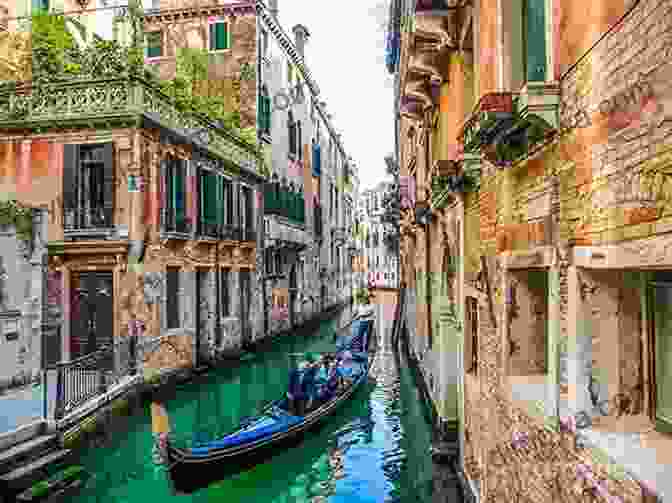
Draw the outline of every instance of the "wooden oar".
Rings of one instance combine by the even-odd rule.
[[[151,402],[152,424],[152,430],[155,435],[162,434],[166,434],[171,431],[169,417],[167,412],[163,404],[158,402]]]

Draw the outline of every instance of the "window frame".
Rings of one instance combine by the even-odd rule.
[[[231,305],[231,290],[230,286],[231,276],[231,267],[219,267],[220,281],[219,280],[220,291],[220,311],[222,318],[230,317],[232,312]]]
[[[145,57],[148,59],[153,60],[164,56],[164,37],[163,30],[152,30],[145,32]],[[150,55],[150,37],[156,36],[158,35],[159,42],[158,46],[159,54],[157,55]]]
[[[230,32],[231,25],[228,20],[219,20],[209,24],[208,39],[208,43],[209,53],[215,53],[226,52],[231,50],[231,30]],[[217,26],[224,24],[226,31],[226,47],[222,48],[216,48],[216,36]],[[215,38],[213,39],[213,34]]]
[[[469,338],[469,354],[463,356],[468,359],[465,361],[465,372],[477,376],[478,374],[478,334],[479,308],[478,298],[471,296],[465,296],[465,318],[467,329],[464,336]],[[468,366],[466,362],[469,362]]]
[[[174,266],[166,266],[166,300],[165,304],[166,314],[166,327],[168,330],[181,328],[180,305],[180,296],[181,272],[180,267]],[[175,284],[175,288],[172,292],[171,285],[171,277],[174,278]]]

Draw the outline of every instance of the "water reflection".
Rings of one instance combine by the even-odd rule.
[[[375,380],[362,388],[317,431],[310,433],[299,447],[282,452],[269,461],[235,477],[216,483],[190,496],[174,496],[164,474],[152,461],[152,436],[148,409],[145,416],[134,418],[129,430],[107,447],[90,452],[83,462],[97,477],[97,482],[71,501],[79,503],[96,501],[102,503],[145,503],[148,496],[157,501],[236,502],[248,501],[276,503],[318,502],[341,503],[397,503],[406,502],[429,503],[433,498],[432,465],[428,451],[432,436],[411,374],[405,363],[397,361],[385,338],[381,338],[373,369]],[[174,428],[188,436],[196,432],[205,439],[230,430],[246,415],[251,415],[267,400],[277,397],[286,389],[288,373],[287,352],[332,350],[335,322],[323,324],[314,338],[290,340],[239,369],[224,370],[201,381],[183,387],[167,405]]]

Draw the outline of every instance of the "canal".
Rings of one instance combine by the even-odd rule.
[[[434,470],[429,454],[431,431],[412,374],[404,363],[398,361],[389,347],[386,334],[379,338],[381,344],[374,364],[375,382],[362,389],[317,431],[308,435],[300,447],[281,453],[268,462],[238,476],[219,482],[189,496],[174,496],[162,470],[153,464],[151,420],[148,403],[143,413],[133,416],[126,427],[107,444],[83,454],[79,461],[93,476],[79,494],[69,500],[75,503],[146,503],[150,501],[241,502],[288,503],[300,502],[359,503],[427,502],[439,500],[434,493]],[[245,416],[255,414],[265,403],[286,391],[289,366],[288,352],[327,351],[334,349],[334,334],[339,322],[337,318],[324,322],[311,336],[288,339],[254,360],[242,363],[240,367],[212,372],[177,389],[167,406],[173,428],[179,441],[189,442],[188,434],[209,438],[227,433]]]

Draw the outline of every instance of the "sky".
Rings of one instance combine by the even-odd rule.
[[[389,0],[278,0],[278,18],[285,31],[293,37],[291,29],[295,24],[303,24],[311,34],[305,48],[305,60],[320,90],[321,100],[326,102],[328,112],[332,114],[332,121],[337,131],[342,133],[342,140],[347,154],[351,156],[358,167],[360,182],[360,191],[372,187],[386,177],[383,158],[394,151],[393,81],[384,64],[385,30],[389,8]]]

